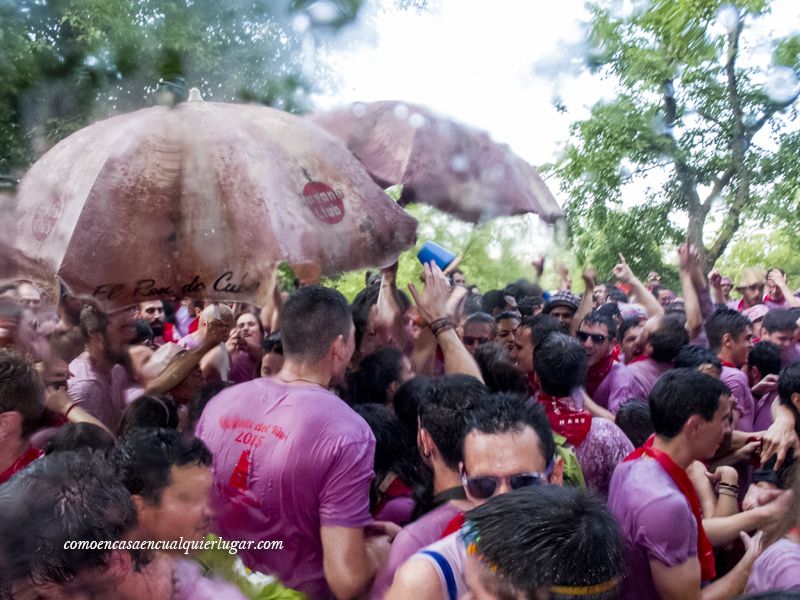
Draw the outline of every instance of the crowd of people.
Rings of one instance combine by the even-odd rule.
[[[63,288],[59,299],[46,298],[32,281],[15,281],[0,287],[0,599],[383,599],[391,600],[524,599],[594,600],[627,599],[796,598],[800,592],[800,460],[800,295],[792,292],[782,269],[748,268],[734,279],[702,271],[696,250],[684,244],[678,250],[680,288],[669,290],[653,272],[642,282],[621,257],[611,281],[601,282],[591,269],[584,270],[582,295],[575,294],[567,275],[552,293],[541,288],[544,260],[533,261],[533,275],[496,290],[480,290],[468,281],[469,264],[446,275],[434,263],[424,265],[420,282],[399,290],[394,267],[370,275],[351,304],[338,291],[317,285],[299,285],[270,308],[173,298],[110,311]]]

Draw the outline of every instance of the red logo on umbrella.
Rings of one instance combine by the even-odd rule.
[[[38,241],[44,241],[51,233],[63,213],[63,207],[61,202],[58,198],[54,198],[50,206],[46,210],[41,208],[37,209],[33,216],[31,228],[34,238]]]
[[[326,183],[311,181],[304,186],[303,194],[309,207],[317,218],[326,223],[331,224],[339,223],[344,217],[345,211],[343,201],[344,196],[341,191],[332,189]]]

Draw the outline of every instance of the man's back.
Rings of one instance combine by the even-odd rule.
[[[723,365],[720,379],[731,391],[731,397],[734,402],[735,408],[738,418],[735,423],[735,428],[740,431],[749,432],[754,431],[754,423],[755,401],[752,395],[747,375],[739,369]]]
[[[71,376],[68,382],[68,391],[73,400],[79,403],[80,407],[99,420],[112,431],[116,431],[125,405],[124,391],[127,385],[127,374],[124,367],[118,364],[113,366],[109,376],[103,375],[93,365],[88,352],[83,352],[68,365]]]
[[[227,540],[282,541],[282,549],[244,550],[240,552],[245,563],[253,569],[276,575],[287,586],[304,592],[313,598],[330,597],[324,577],[320,526],[356,528],[370,524],[369,487],[373,476],[374,438],[367,424],[338,397],[318,386],[290,386],[273,379],[257,379],[225,390],[209,402],[197,426],[197,434],[208,446],[214,455],[214,481],[212,501],[215,512],[215,531]]]
[[[692,556],[697,556],[697,524],[685,497],[671,478],[655,460],[645,457],[632,461],[621,463],[614,472],[611,482],[608,501],[609,507],[619,523],[621,532],[627,548],[627,576],[623,584],[621,599],[632,599],[658,598],[649,564],[649,560],[657,560],[669,567],[680,565]]]

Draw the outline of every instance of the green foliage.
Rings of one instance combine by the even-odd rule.
[[[0,173],[27,166],[37,153],[97,118],[160,102],[185,99],[189,87],[199,87],[205,98],[217,101],[253,101],[300,113],[308,108],[308,93],[314,86],[313,71],[309,71],[308,53],[330,33],[354,19],[363,0],[279,3],[262,0],[19,0],[0,4]]]
[[[418,241],[414,248],[402,254],[399,260],[397,282],[400,289],[406,290],[409,282],[419,285],[422,268],[416,256],[423,243],[429,240],[433,241],[454,253],[464,255],[460,267],[470,284],[476,284],[481,291],[502,288],[507,284],[520,278],[532,279],[534,273],[530,263],[535,254],[533,246],[536,241],[541,249],[541,239],[532,239],[553,235],[546,229],[531,231],[530,219],[522,217],[503,218],[478,226],[474,226],[457,220],[426,205],[410,205],[406,210],[419,220]],[[336,288],[351,300],[365,285],[365,271],[355,271],[324,280],[323,284]],[[566,251],[557,249],[555,243],[551,241],[548,256],[565,258]],[[552,275],[543,282],[551,287],[556,284]]]
[[[636,13],[620,16],[611,3],[589,2],[587,67],[599,76],[616,80],[618,95],[614,100],[595,104],[589,118],[573,123],[566,149],[553,167],[568,198],[566,209],[577,249],[587,261],[606,266],[616,253],[603,244],[637,251],[656,268],[658,249],[675,243],[687,234],[710,265],[721,255],[743,222],[750,227],[766,223],[794,227],[800,224],[800,169],[795,158],[800,146],[795,118],[797,98],[769,97],[759,83],[767,66],[741,53],[771,51],[774,64],[800,69],[800,35],[785,39],[757,40],[748,29],[753,20],[770,9],[768,0],[654,0]],[[739,25],[726,32],[714,26],[720,9],[739,11]],[[627,185],[642,197],[635,210],[621,203]],[[689,222],[686,231],[674,224],[679,222]],[[710,216],[716,227],[705,227]],[[638,246],[633,232],[640,234]]]
[[[766,269],[776,267],[782,268],[786,271],[789,284],[792,289],[800,289],[800,254],[798,250],[800,246],[800,236],[796,230],[780,229],[770,234],[763,232],[748,232],[738,235],[727,252],[720,260],[717,266],[722,274],[733,277],[735,283],[745,267],[760,266]]]

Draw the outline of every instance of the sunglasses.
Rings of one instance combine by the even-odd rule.
[[[531,472],[512,475],[508,477],[499,477],[488,475],[471,477],[467,476],[466,471],[462,469],[461,476],[462,484],[469,496],[476,499],[487,499],[495,495],[502,483],[506,483],[510,489],[514,490],[522,488],[547,484],[553,464],[551,460],[545,473],[537,472]]]
[[[487,337],[483,337],[463,336],[463,343],[468,346],[476,344],[482,344],[487,342],[491,339]]]
[[[593,345],[601,345],[609,339],[607,336],[600,334],[592,334],[582,331],[578,331],[576,334],[580,342],[584,342],[591,338]]]

